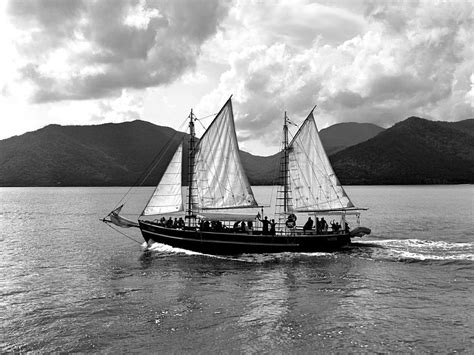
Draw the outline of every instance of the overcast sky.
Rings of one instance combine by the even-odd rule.
[[[0,139],[34,130],[51,123],[86,125],[142,119],[156,124],[180,128],[192,107],[199,118],[216,113],[232,93],[239,140],[242,149],[261,155],[275,154],[279,146],[282,119],[285,109],[293,121],[300,123],[314,105],[318,105],[315,116],[320,129],[339,122],[370,122],[386,127],[413,115],[435,120],[457,121],[473,117],[474,100],[473,11],[472,1],[325,1],[291,0],[276,1],[158,0],[143,1],[123,0],[13,0],[0,2]],[[203,125],[209,124],[209,118],[201,120]]]

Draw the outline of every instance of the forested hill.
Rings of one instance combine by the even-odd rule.
[[[108,124],[89,126],[69,126],[49,125],[37,131],[0,141],[0,186],[125,186],[132,185],[138,180],[157,154],[166,147],[166,153],[145,183],[154,184],[165,169],[180,141],[183,134],[172,129],[155,125],[144,121],[135,121],[118,124]]]
[[[360,123],[349,122],[345,123],[339,123],[329,127],[320,131],[320,137],[323,144],[328,155],[331,155],[348,147],[352,146],[370,139],[382,132],[384,129],[376,125],[368,123]]]
[[[443,122],[436,122],[416,117],[411,117],[382,132],[370,140],[342,150],[331,157],[334,169],[343,184],[434,184],[457,183],[474,183],[474,118],[455,123]]]
[[[69,126],[49,125],[39,130],[0,141],[0,186],[130,186],[142,179],[151,162],[155,161],[155,167],[145,181],[144,185],[155,185],[163,173],[175,150],[186,134],[140,120],[132,122],[86,126]],[[361,133],[350,137],[346,124],[338,125],[341,130],[339,137],[345,136],[346,148],[331,157],[340,180],[344,183],[356,184],[441,183],[473,182],[473,144],[474,120],[467,120],[455,123],[429,121],[417,118],[410,118],[378,134],[375,128],[372,138],[365,142],[351,146],[361,140]],[[241,157],[251,184],[272,184],[278,176],[279,164],[279,155],[260,157],[241,151]],[[341,147],[340,143],[329,140],[324,144]],[[155,156],[165,150],[160,160],[156,161]],[[183,164],[184,178],[187,173],[187,164]],[[331,127],[321,131],[322,138]]]

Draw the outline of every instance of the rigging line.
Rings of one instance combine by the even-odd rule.
[[[273,175],[272,182],[272,189],[270,199],[270,201],[272,201],[274,192],[275,192],[275,187],[277,186],[276,182],[280,180],[281,176],[280,171],[278,171],[278,173]],[[277,157],[275,160],[273,167],[273,170],[277,170],[278,167],[282,165],[281,164],[282,157]],[[281,143],[280,146],[280,151],[276,154],[283,152],[283,143]]]
[[[292,121],[288,115],[286,116],[287,120],[286,119],[287,123],[288,123],[299,128],[299,125]]]
[[[104,223],[108,226],[115,231],[121,234],[127,238],[135,242],[140,245],[144,244],[138,241],[134,239],[117,229],[113,227],[108,223]]]
[[[198,122],[199,122],[199,123],[206,132],[206,127],[204,126],[200,120],[196,119],[194,120]]]
[[[216,116],[217,114],[218,113],[214,113],[203,117],[197,118],[196,116],[196,120],[198,121],[208,118],[212,116]]]
[[[134,184],[130,187],[117,204],[116,207],[120,205],[123,201],[125,203],[126,198],[132,190],[137,187],[142,185],[143,183],[149,176],[159,162],[163,159],[164,155],[168,150],[170,146],[169,142],[171,142],[178,132],[174,133],[166,143],[165,150],[158,152],[144,171],[137,179]]]
[[[122,197],[116,205],[115,208],[119,206],[121,202],[125,200],[126,196],[136,187],[140,184],[141,185],[151,173],[156,166],[161,160],[163,158],[164,154],[163,150],[160,150],[154,157],[144,171],[137,179],[135,182],[127,191]],[[175,132],[168,140],[165,145],[167,150],[168,149],[170,145],[169,143],[173,140],[178,133],[182,133],[183,132],[175,131]],[[187,117],[180,126],[179,130],[187,120]],[[145,179],[143,179],[144,174],[147,173],[148,171],[148,173]],[[160,158],[157,162],[156,160],[160,157]],[[151,169],[150,173],[148,170]]]

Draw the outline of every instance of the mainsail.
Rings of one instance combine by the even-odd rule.
[[[143,212],[143,215],[154,215],[166,213],[182,211],[183,209],[181,185],[182,161],[182,142],[177,149],[165,172]]]
[[[193,173],[193,183],[194,189],[192,198],[193,208],[202,209],[215,209],[238,208],[256,207],[257,204],[241,162],[235,129],[231,99],[229,98],[200,140],[195,149],[195,159]]]
[[[334,172],[320,139],[312,111],[298,131],[289,146],[289,184],[291,189],[293,200],[293,208],[295,212],[339,210],[355,207],[345,192]]]

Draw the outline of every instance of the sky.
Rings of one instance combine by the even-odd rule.
[[[319,129],[341,122],[370,122],[386,128],[410,116],[418,116],[433,120],[457,121],[474,117],[474,30],[473,2],[466,0],[393,1],[227,0],[9,0],[0,3],[0,139],[35,130],[52,123],[63,125],[85,125],[130,121],[139,119],[185,131],[190,108],[200,120],[197,126],[199,136],[231,94],[240,148],[257,155],[269,155],[277,152],[280,146],[283,119],[285,110],[293,123],[300,124],[316,104],[315,116]]]

